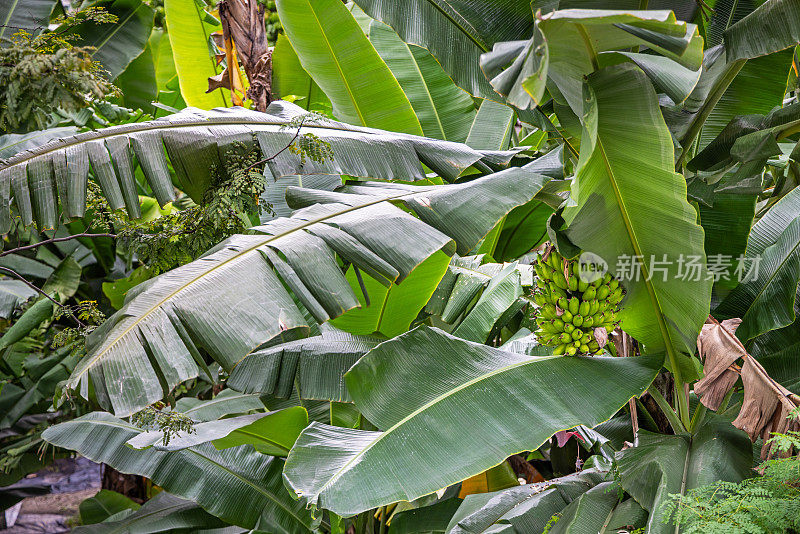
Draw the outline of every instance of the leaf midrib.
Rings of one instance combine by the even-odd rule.
[[[502,367],[474,378],[432,399],[409,414],[389,428],[385,431],[381,432],[379,436],[356,454],[349,460],[335,473],[328,480],[315,494],[319,495],[345,472],[350,465],[381,441],[385,436],[390,435],[393,431],[420,414],[458,392],[481,382],[482,381],[523,366],[534,364],[549,359],[559,358],[559,356],[528,356],[526,360]]]
[[[632,225],[628,211],[623,198],[615,175],[598,132],[596,141],[601,157],[606,169],[610,184],[615,196],[624,223],[636,256],[640,258],[644,257],[637,237]],[[644,276],[644,283],[647,289],[656,316],[660,331],[665,342],[665,347],[672,364],[678,362],[672,342],[672,338],[666,324],[657,295],[651,281],[647,267],[646,262],[638,260]],[[680,380],[680,371],[677,365],[672,365],[674,373]]]
[[[106,133],[113,128],[93,132],[95,135],[61,143],[56,140],[51,141],[41,147],[27,151],[4,160],[0,159],[0,172],[28,160],[67,148],[72,146],[122,135],[126,136],[146,131],[175,129],[202,126],[233,125],[256,126],[260,125],[267,126],[278,126],[285,125],[288,121],[279,119],[271,120],[251,120],[231,121],[229,117],[209,117],[202,120],[173,122],[150,121],[145,123],[126,125],[122,128]],[[332,124],[322,125],[304,124],[303,128],[309,129],[332,130],[371,134],[371,132],[343,127]],[[396,133],[398,137],[410,136],[419,137],[412,134]],[[79,135],[86,135],[84,134],[71,135],[73,139]],[[48,145],[59,143],[55,146],[48,146]]]
[[[238,254],[215,265],[210,269],[199,274],[177,288],[155,304],[137,319],[110,343],[106,344],[105,348],[95,356],[91,358],[84,364],[82,372],[76,376],[70,378],[69,383],[76,384],[105,354],[131,331],[144,321],[148,316],[177,294],[193,284],[198,280],[210,274],[232,262],[239,260],[251,252],[273,241],[297,231],[301,231],[310,226],[327,220],[334,217],[369,206],[414,195],[419,192],[405,192],[401,194],[383,197],[354,206],[314,219],[309,220],[302,224],[289,230],[268,236],[263,240],[243,250]]]

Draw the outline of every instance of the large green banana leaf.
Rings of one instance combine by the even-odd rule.
[[[369,37],[370,41],[397,79],[416,113],[425,136],[459,142],[465,142],[476,114],[474,100],[464,91],[454,84],[447,74],[428,51],[418,46],[405,43],[390,27],[378,21],[373,20],[370,25]]]
[[[213,516],[193,502],[162,491],[149,500],[136,510],[130,509],[117,513],[98,523],[78,526],[71,531],[75,534],[118,534],[122,533],[151,534],[170,532],[194,532],[199,533],[204,529],[221,529],[228,524]],[[225,530],[225,534],[230,534]]]
[[[397,80],[378,54],[350,12],[340,0],[278,0],[276,4],[284,30],[303,67],[331,100],[334,115],[345,122],[370,127],[421,135],[423,131],[411,105]]]
[[[800,6],[795,0],[768,0],[759,7],[725,31],[724,36],[725,46],[730,61],[767,55],[797,45],[800,41]]]
[[[709,413],[705,422],[694,434],[668,435],[655,434],[640,430],[638,446],[622,451],[617,460],[623,489],[650,513],[645,534],[678,534],[679,526],[665,522],[663,505],[671,494],[685,495],[688,490],[720,481],[738,482],[751,475],[752,456],[752,446],[746,434],[730,424],[730,419]]]
[[[587,112],[578,165],[572,187],[572,195],[578,206],[566,208],[564,215],[569,224],[567,235],[580,248],[597,254],[605,260],[612,272],[617,271],[627,292],[621,315],[622,328],[645,345],[647,352],[668,351],[670,366],[678,364],[678,352],[693,354],[697,335],[708,314],[710,306],[711,281],[706,279],[703,231],[696,221],[696,212],[686,200],[686,179],[673,171],[674,156],[672,139],[659,110],[657,96],[644,73],[629,63],[601,70],[589,77],[586,86]],[[700,267],[697,275],[681,277],[682,263],[694,257]],[[617,267],[626,260],[642,268],[639,275]],[[661,271],[652,271],[653,261],[663,262],[656,265]]]
[[[695,25],[677,21],[671,11],[627,11],[573,9],[551,12],[538,19],[530,41],[505,42],[497,44],[493,50],[481,56],[481,66],[497,92],[507,97],[512,105],[521,109],[542,104],[547,82],[552,84],[550,93],[561,104],[568,104],[576,115],[582,116],[584,112],[582,90],[583,78],[598,67],[598,53],[644,45],[694,71],[700,68],[702,60],[702,40]],[[656,70],[657,65],[651,62],[649,66]]]
[[[516,452],[535,449],[557,431],[581,424],[594,425],[612,416],[628,400],[646,390],[663,361],[659,356],[632,358],[599,358],[530,356],[508,352],[454,337],[436,329],[421,327],[379,345],[359,361],[346,376],[348,389],[361,413],[383,432],[351,430],[313,423],[302,433],[288,456],[284,474],[288,486],[312,508],[324,508],[344,516],[401,500],[412,500],[491,468]]]
[[[8,46],[12,40],[12,36],[22,29],[32,33],[39,29],[46,29],[49,24],[50,15],[57,2],[53,0],[9,0],[0,3],[0,46]]]
[[[23,303],[38,295],[36,291],[21,281],[4,278],[0,280],[0,318],[5,319],[10,318],[16,308]]]
[[[315,522],[298,501],[293,500],[281,482],[282,460],[261,454],[246,446],[218,451],[210,444],[173,452],[152,450],[136,450],[125,444],[132,438],[142,433],[141,429],[104,412],[94,412],[79,418],[50,427],[42,435],[43,439],[56,446],[73,450],[94,461],[105,463],[124,473],[134,473],[147,477],[170,493],[195,502],[212,514],[230,523],[249,528],[259,526],[270,532],[292,534],[299,532],[312,532]]]
[[[92,56],[109,75],[110,80],[116,79],[135,58],[141,54],[147,43],[153,26],[155,12],[152,7],[140,0],[101,0],[91,3],[92,7],[102,8],[108,13],[117,17],[117,22],[100,24],[90,21],[80,25],[73,31],[80,36],[75,45],[93,47]]]
[[[128,415],[157,400],[182,381],[197,376],[203,366],[199,346],[227,370],[260,345],[278,336],[308,333],[310,322],[302,310],[321,323],[360,304],[336,261],[336,254],[385,284],[400,283],[423,261],[438,251],[467,253],[512,208],[530,201],[549,178],[517,167],[461,184],[438,186],[359,187],[360,194],[289,188],[286,193],[291,205],[303,208],[290,218],[280,218],[250,230],[254,234],[232,236],[200,259],[138,285],[127,294],[123,307],[87,337],[87,354],[66,384],[87,397],[91,380],[96,398],[119,415]],[[399,203],[417,215],[418,219],[390,202]]]
[[[344,384],[344,374],[366,353],[384,339],[377,337],[355,335],[322,325],[321,335],[280,344],[276,346],[255,351],[235,365],[226,383],[231,388],[248,393],[262,393],[284,398],[291,397],[293,388],[297,387],[299,398],[340,402],[353,402]]]
[[[229,97],[223,90],[217,90],[207,93],[208,78],[217,75],[221,69],[212,51],[210,39],[212,32],[221,30],[219,23],[205,11],[203,2],[195,0],[164,0],[166,22],[175,68],[177,72],[181,94],[186,104],[203,109],[210,109],[220,106],[225,107],[229,105]]]
[[[633,529],[642,528],[649,514],[631,498],[621,502],[619,497],[620,487],[617,482],[603,482],[578,497],[561,511],[557,521],[548,532],[552,534],[578,534],[590,532],[601,534],[610,534]]]
[[[749,276],[732,291],[716,310],[724,316],[742,317],[742,322],[736,331],[737,337],[745,342],[764,333],[790,325],[795,319],[795,303],[800,277],[800,218],[793,221],[773,244],[765,249],[763,253],[754,258],[750,258],[751,264],[745,263],[745,271]]]
[[[9,205],[11,197],[22,222],[29,225],[34,219],[40,227],[53,227],[57,224],[59,200],[66,217],[81,217],[85,210],[86,184],[90,166],[112,208],[126,207],[131,218],[140,217],[139,204],[134,173],[134,156],[155,196],[162,205],[173,199],[173,186],[170,176],[170,163],[175,172],[178,187],[199,201],[210,183],[212,168],[224,166],[226,154],[233,143],[258,144],[265,156],[275,155],[290,143],[295,134],[295,130],[284,128],[287,122],[306,113],[303,109],[285,101],[272,102],[266,114],[238,108],[203,111],[191,108],[155,121],[117,126],[60,139],[18,154],[0,164],[0,232],[7,232],[10,224]],[[333,121],[313,121],[303,126],[303,133],[313,133],[330,144],[334,157],[323,162],[303,161],[286,149],[268,163],[270,174],[276,178],[289,175],[335,174],[386,179],[417,180],[426,178],[423,164],[452,181],[465,169],[483,157],[491,158],[493,162],[507,163],[511,156],[476,150],[460,144],[357,127]]]
[[[498,98],[480,70],[478,62],[481,53],[490,51],[494,42],[528,38],[534,19],[528,0],[500,0],[489,2],[474,0],[410,0],[400,3],[393,0],[356,0],[357,4],[370,16],[391,26],[405,42],[428,49],[455,82],[474,96],[486,98]]]
[[[294,50],[285,35],[281,33],[278,36],[272,56],[273,65],[272,80],[274,97],[285,99],[290,96],[297,97],[296,103],[301,107],[309,111],[330,113],[332,109],[329,99],[303,68]]]

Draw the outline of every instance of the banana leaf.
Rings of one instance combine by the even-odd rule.
[[[238,108],[203,111],[192,108],[154,121],[117,126],[64,138],[18,154],[0,163],[0,224],[0,232],[7,232],[11,223],[9,204],[11,198],[24,225],[35,221],[40,228],[56,226],[59,201],[66,217],[82,217],[86,208],[86,186],[90,164],[112,209],[126,207],[132,219],[141,216],[134,174],[134,156],[159,203],[163,205],[175,198],[168,164],[174,168],[178,187],[198,201],[210,183],[212,169],[222,167],[232,143],[258,144],[265,155],[274,156],[292,141],[296,131],[285,128],[287,122],[305,114],[303,108],[279,100],[271,104],[266,114]],[[335,157],[324,162],[305,161],[287,149],[267,164],[273,178],[291,175],[338,174],[367,178],[420,180],[425,178],[424,164],[448,180],[453,180],[466,168],[485,157],[493,163],[507,164],[512,154],[473,150],[466,145],[357,127],[333,121],[311,122],[303,126],[303,133],[312,133],[331,145]]]
[[[667,351],[669,364],[674,373],[686,371],[690,380],[693,367],[682,354],[693,354],[697,335],[709,312],[712,282],[706,277],[703,231],[696,221],[697,214],[687,200],[685,179],[674,171],[674,150],[671,136],[659,111],[656,95],[644,73],[633,65],[623,64],[603,69],[589,76],[587,83],[587,104],[589,112],[572,190],[577,206],[565,209],[564,218],[570,223],[566,234],[576,246],[600,256],[627,291],[621,310],[622,328],[643,344],[646,352]],[[682,262],[686,262],[697,257],[700,269],[696,276],[681,276]],[[626,258],[630,259],[631,270],[624,267]]]
[[[235,365],[226,383],[231,388],[248,393],[261,393],[284,398],[291,397],[293,388],[297,386],[299,397],[303,399],[352,402],[344,383],[344,374],[367,352],[384,339],[373,336],[358,336],[322,325],[321,335],[280,344],[275,346],[255,351]]]
[[[0,4],[0,46],[8,46],[12,41],[12,36],[22,29],[32,34],[47,28],[49,24],[50,15],[56,4],[56,0],[9,0]]]
[[[433,328],[420,327],[379,345],[359,361],[346,375],[347,386],[358,408],[382,432],[338,428],[314,422],[304,430],[288,456],[284,473],[288,487],[310,507],[327,509],[344,516],[401,500],[412,500],[489,469],[519,451],[536,449],[555,432],[581,424],[594,425],[610,417],[629,399],[642,393],[649,385],[662,363],[662,357],[610,358],[527,356],[465,341]]]
[[[422,135],[423,131],[412,106],[395,77],[376,51],[345,5],[340,0],[278,0],[276,4],[282,26],[304,69],[328,97],[333,107],[333,113],[337,118],[353,124],[413,134]]]
[[[480,54],[490,50],[495,42],[526,38],[530,35],[533,19],[530,3],[525,0],[499,0],[491,3],[473,0],[409,0],[403,3],[398,3],[392,0],[356,0],[357,4],[370,16],[392,27],[406,43],[413,44],[429,50],[456,84],[477,97],[498,99],[479,67],[478,60]]]
[[[87,356],[79,363],[66,385],[88,397],[90,381],[99,401],[119,415],[128,415],[162,398],[176,385],[199,374],[203,364],[200,347],[227,371],[260,345],[279,336],[307,336],[311,323],[301,309],[321,323],[359,305],[335,258],[335,253],[386,285],[400,283],[421,263],[437,251],[466,253],[512,208],[530,201],[549,178],[516,167],[461,184],[438,186],[359,187],[360,194],[288,188],[289,204],[301,208],[290,218],[282,218],[252,229],[253,234],[232,236],[198,260],[144,282],[128,292],[123,307],[87,337]],[[393,201],[414,212],[420,219],[394,205]]]
[[[308,512],[288,494],[281,481],[282,460],[257,453],[249,445],[218,451],[210,444],[177,451],[137,450],[127,446],[127,441],[142,433],[141,429],[104,412],[93,412],[76,419],[49,427],[42,434],[43,439],[56,446],[73,450],[94,461],[106,463],[121,472],[138,474],[149,478],[169,493],[195,502],[211,514],[227,522],[248,528],[260,527],[278,533],[312,532],[316,524]]]

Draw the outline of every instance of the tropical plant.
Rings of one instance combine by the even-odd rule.
[[[221,5],[165,0],[163,24],[153,29],[153,10],[136,0],[99,3],[130,16],[112,30],[94,23],[75,29],[122,90],[114,105],[140,108],[158,119],[124,113],[116,125],[100,127],[97,101],[76,111],[87,116],[55,131],[21,132],[0,141],[0,228],[6,235],[0,259],[2,305],[4,386],[0,398],[15,436],[2,446],[16,461],[12,479],[38,466],[26,458],[41,442],[150,479],[165,491],[138,508],[106,492],[86,502],[81,532],[153,531],[380,532],[679,532],[690,509],[712,518],[757,522],[733,509],[736,502],[795,503],[794,480],[770,468],[797,464],[772,458],[796,447],[800,379],[798,309],[800,220],[797,77],[800,7],[792,0],[741,2],[617,2],[503,0],[499,2],[280,0],[266,7],[253,0],[225,0]],[[767,513],[771,531],[793,527],[790,514]],[[276,13],[283,32],[270,52],[264,43]],[[754,442],[759,444],[767,476],[754,478]],[[52,401],[58,425],[36,417]],[[35,109],[53,125],[63,123],[48,110]],[[13,7],[5,18],[31,24]],[[91,513],[107,499],[111,514]]]

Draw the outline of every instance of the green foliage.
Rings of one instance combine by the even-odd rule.
[[[92,58],[92,47],[78,47],[71,45],[79,36],[70,32],[86,20],[101,23],[115,22],[116,18],[99,9],[89,8],[74,15],[57,19],[55,23],[60,25],[57,30],[33,35],[23,30],[15,34],[12,46],[0,49],[0,129],[8,131],[24,131],[46,128],[50,122],[49,115],[60,108],[66,112],[76,112],[93,101],[115,94],[116,89],[105,77],[104,73]]]
[[[723,481],[691,490],[684,496],[670,494],[670,500],[664,504],[665,516],[675,524],[684,525],[686,534],[724,533],[729,534],[767,534],[797,531],[800,527],[800,455],[769,459],[759,466],[760,475],[737,483]],[[777,450],[785,454],[792,449],[800,450],[800,432],[790,431],[785,434],[776,433],[769,441],[775,445]],[[790,417],[799,417],[796,410]]]
[[[257,149],[238,144],[225,157],[229,165],[226,169],[212,168],[212,185],[206,192],[200,204],[142,223],[125,223],[118,235],[119,244],[136,254],[141,262],[147,265],[157,274],[193,260],[228,236],[242,232],[251,225],[249,215],[269,211],[271,207],[258,202],[266,184],[265,177],[260,169],[254,167],[260,153]]]

